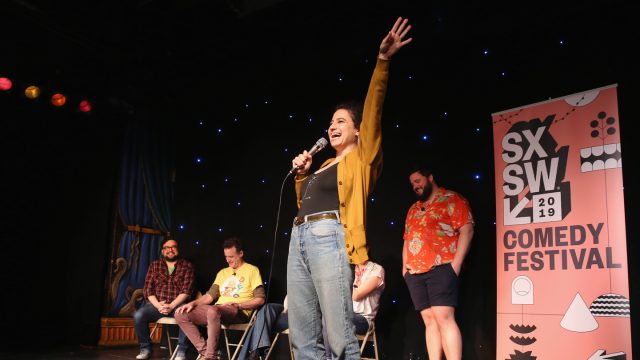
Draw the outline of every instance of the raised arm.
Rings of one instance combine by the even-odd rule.
[[[408,23],[408,19],[398,18],[392,28],[383,39],[380,45],[376,67],[372,76],[364,104],[362,122],[360,126],[360,134],[358,146],[361,157],[365,162],[372,165],[377,164],[381,164],[381,145],[382,141],[381,124],[382,109],[387,87],[389,67],[389,60],[404,46],[413,40],[410,38],[404,40],[411,27]]]

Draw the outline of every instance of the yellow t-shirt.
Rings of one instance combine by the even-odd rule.
[[[214,284],[219,286],[220,296],[215,304],[240,303],[254,298],[253,291],[258,287],[263,285],[259,270],[256,266],[246,263],[235,270],[229,267],[221,270],[217,273]],[[251,315],[251,310],[244,310],[248,317]]]

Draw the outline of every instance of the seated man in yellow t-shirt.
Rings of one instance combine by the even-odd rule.
[[[218,359],[218,340],[221,329],[221,323],[227,324],[248,322],[253,310],[261,306],[265,300],[265,292],[258,268],[250,264],[244,262],[241,241],[237,238],[230,238],[224,241],[224,253],[229,267],[220,270],[208,292],[201,297],[184,305],[177,310],[175,316],[181,329],[187,336],[198,352],[208,360]],[[206,342],[197,327],[206,325],[208,337]]]

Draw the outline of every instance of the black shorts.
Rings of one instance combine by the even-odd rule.
[[[406,273],[405,278],[415,309],[419,311],[435,306],[447,306],[456,307],[458,298],[458,277],[450,263],[433,267],[429,272],[417,274]]]

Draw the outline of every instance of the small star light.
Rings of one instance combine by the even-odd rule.
[[[207,188],[206,187],[206,184],[202,184],[201,187],[203,189]]]
[[[478,133],[480,132],[480,128],[476,128],[475,130],[477,134]]]
[[[412,80],[412,75],[409,75],[408,78],[408,80]]]
[[[428,136],[426,135],[422,135],[422,139],[423,141],[427,141],[428,140]]]
[[[286,148],[285,147],[284,152],[288,152],[288,148]]]
[[[308,121],[311,122],[314,120],[311,118],[309,118]]]
[[[288,232],[284,232],[284,236],[288,236]]]
[[[184,230],[185,226],[182,224],[181,224],[177,227],[181,230]]]
[[[502,71],[504,72],[501,72],[501,76],[505,77],[506,76],[506,72]]]
[[[293,114],[290,114],[289,117],[289,119],[293,119]]]
[[[237,202],[237,206],[240,207],[241,206],[241,202]]]
[[[196,157],[195,161],[197,164],[201,164],[203,161],[204,160],[200,157]]]
[[[223,230],[222,226],[221,228],[220,226],[218,229],[218,232],[222,232]]]
[[[443,116],[446,116],[444,117],[448,116],[448,112],[444,111],[446,112],[443,112]]]
[[[217,131],[217,133],[222,133],[223,129],[222,131],[222,128],[218,128]]]
[[[235,119],[234,117],[234,122],[238,122],[239,121],[237,117]]]
[[[475,174],[474,177],[475,180],[478,181],[481,179],[481,178],[480,174]]]
[[[489,54],[489,50],[488,49],[484,49],[486,50],[483,50],[483,55],[488,55]]]
[[[266,251],[267,255],[270,251],[268,248]]]
[[[262,229],[263,227],[262,223],[260,226],[259,224],[259,228]]]
[[[245,104],[245,108],[248,108],[249,106],[249,104]]]
[[[266,100],[264,102],[265,105],[269,104],[269,102],[270,101]]]
[[[395,221],[392,220],[392,222],[391,220],[389,224],[393,226],[394,224],[395,226]]]
[[[398,128],[401,126],[399,124],[395,124],[395,127]]]
[[[228,183],[229,181],[228,177],[227,179],[226,177],[224,180],[225,183]]]
[[[200,242],[199,241],[195,241],[195,244],[198,245],[199,245]]]
[[[340,75],[338,78],[338,81],[342,82],[343,80],[343,79]]]
[[[375,202],[375,197],[370,197],[370,202],[373,203]]]
[[[261,183],[265,184],[266,182],[266,180],[265,179],[261,179]]]
[[[564,40],[561,39],[559,42],[560,45],[564,45]]]
[[[204,124],[203,120],[202,122],[201,120],[199,123],[200,126],[203,126]]]
[[[396,304],[397,302],[397,300],[396,299],[392,299],[392,304]]]

